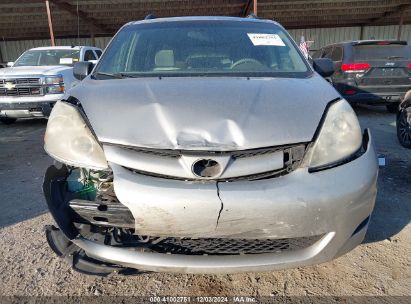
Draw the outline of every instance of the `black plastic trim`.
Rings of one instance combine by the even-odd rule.
[[[357,227],[354,231],[352,235],[350,236],[353,236],[359,232],[366,227],[369,222],[370,219],[370,215],[366,217]]]
[[[77,109],[82,117],[87,126],[93,135],[95,139],[102,149],[102,144],[98,139],[97,135],[94,130],[91,124],[90,123],[88,118],[80,101],[76,98],[72,96],[70,96],[65,100],[61,100],[61,102],[65,102],[65,103],[69,104]]]
[[[67,203],[71,198],[67,196],[67,192],[65,192],[66,179],[70,173],[67,166],[63,165],[60,169],[53,165],[46,170],[43,183],[43,192],[50,212],[58,226],[69,240],[76,238],[80,233],[74,225],[72,220],[74,217],[73,211],[69,207]]]
[[[340,97],[338,97],[328,102],[323,113],[318,126],[311,141],[311,143],[313,143],[317,140],[322,128],[326,118],[329,110],[332,105],[339,101],[344,100]]]
[[[183,154],[192,156],[199,155],[203,156],[205,155],[209,156],[226,155],[230,155],[234,157],[236,154],[240,154],[255,153],[267,151],[272,151],[272,152],[284,150],[288,148],[292,148],[301,145],[307,146],[310,142],[301,142],[290,144],[276,146],[272,146],[257,148],[238,150],[197,150],[175,149],[163,149],[143,147],[128,145],[114,143],[102,141],[103,145],[118,147],[133,150],[137,152],[148,153],[154,152],[160,154],[168,154],[171,156],[178,157]]]

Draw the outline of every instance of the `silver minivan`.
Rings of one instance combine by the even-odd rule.
[[[334,71],[330,59],[316,59],[311,67],[285,29],[276,22],[251,18],[207,17],[182,17],[153,19],[128,23],[119,30],[95,67],[90,63],[77,63],[74,68],[75,77],[84,80],[54,106],[45,132],[45,151],[59,163],[47,169],[43,188],[48,205],[57,225],[47,227],[47,240],[57,254],[67,258],[75,269],[85,273],[106,274],[115,271],[127,273],[132,270],[195,273],[225,273],[274,270],[326,262],[348,252],[363,241],[375,202],[378,167],[369,130],[362,132],[356,115],[350,106],[322,76],[327,77]]]

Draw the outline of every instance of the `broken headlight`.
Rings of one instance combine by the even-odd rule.
[[[78,109],[74,106],[65,102],[58,101],[54,106],[48,121],[45,137],[45,149],[48,154],[60,162],[70,165],[94,169],[104,169],[108,168],[107,162],[103,150],[90,130]]]
[[[342,162],[350,157],[360,150],[362,143],[362,135],[360,126],[356,114],[346,100],[341,100],[332,104],[327,111],[325,119],[314,144],[307,155],[306,164],[312,169],[326,168],[338,163]]]

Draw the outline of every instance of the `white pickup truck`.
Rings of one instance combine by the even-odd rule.
[[[103,51],[95,47],[79,46],[60,46],[58,47],[43,47],[31,49],[25,52],[13,63],[9,63],[7,68],[0,69],[0,121],[6,124],[10,124],[14,122],[19,118],[36,117],[48,117],[49,114],[55,102],[63,97],[65,92],[75,85],[78,81],[73,77],[73,64],[80,61],[93,61],[98,59]]]

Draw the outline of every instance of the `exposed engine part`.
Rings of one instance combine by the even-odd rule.
[[[136,274],[138,271],[95,260],[85,254],[86,253],[70,241],[80,235],[107,244],[117,244],[113,235],[117,229],[104,227],[104,225],[93,225],[87,222],[87,217],[81,218],[75,208],[71,208],[70,203],[73,200],[73,206],[80,206],[79,208],[83,210],[89,210],[94,207],[98,208],[101,205],[110,205],[105,211],[113,211],[113,208],[122,210],[122,214],[126,214],[125,207],[118,202],[112,189],[112,174],[104,172],[93,172],[89,170],[75,168],[71,168],[61,164],[56,166],[50,166],[47,170],[44,178],[43,187],[43,191],[50,211],[58,226],[46,226],[46,234],[47,240],[50,246],[57,255],[67,260],[75,270],[87,274],[105,276],[115,272],[123,274]],[[133,234],[134,230],[127,230],[123,233]],[[93,199],[100,199],[98,206]],[[104,206],[99,209],[105,210]],[[129,222],[134,219],[130,218]]]

